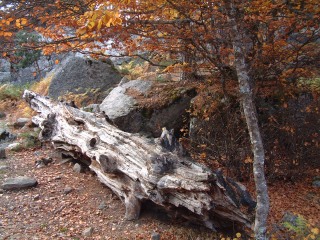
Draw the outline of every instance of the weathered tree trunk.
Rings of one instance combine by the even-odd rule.
[[[254,157],[253,166],[253,171],[257,196],[257,203],[254,228],[255,239],[259,240],[263,240],[267,239],[266,235],[267,231],[267,219],[269,211],[269,200],[266,179],[265,180],[264,166],[265,156],[264,149],[257,118],[256,108],[253,101],[253,96],[250,84],[249,68],[246,62],[246,56],[248,56],[248,52],[250,41],[247,35],[246,30],[242,25],[242,27],[237,23],[241,23],[241,18],[238,18],[239,11],[233,3],[233,1],[226,0],[228,8],[229,21],[231,25],[231,32],[233,48],[235,56],[235,64],[239,85],[240,96],[247,125],[250,136],[251,144]]]
[[[57,103],[47,98],[26,90],[23,96],[33,109],[38,112],[37,116],[33,117],[33,121],[41,127],[40,139],[51,141],[55,148],[80,154],[90,159],[89,166],[97,175],[100,180],[119,196],[126,206],[126,218],[130,220],[139,218],[142,201],[150,200],[170,211],[174,211],[186,218],[202,224],[212,229],[236,226],[250,226],[250,220],[241,210],[241,205],[252,209],[256,206],[244,186],[225,177],[219,172],[213,172],[189,159],[181,157],[161,146],[161,139],[149,139],[142,136],[121,131],[111,124],[107,122],[103,114],[96,114],[82,111],[68,106],[61,102]],[[166,134],[162,134],[162,141],[165,141]],[[172,139],[166,143],[173,144]]]

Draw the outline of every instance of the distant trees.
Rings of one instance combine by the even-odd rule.
[[[25,31],[21,30],[15,34],[15,40],[14,38],[15,48],[14,56],[15,58],[15,65],[13,65],[17,68],[25,68],[31,66],[33,63],[38,71],[39,73],[40,71],[38,61],[41,55],[41,50],[39,49],[34,49],[30,48],[31,44],[36,46],[39,42],[40,38],[39,34]],[[27,45],[27,47],[24,46]]]

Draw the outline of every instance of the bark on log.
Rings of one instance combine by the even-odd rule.
[[[56,149],[80,154],[90,159],[89,164],[90,169],[95,172],[100,180],[119,196],[126,208],[126,220],[138,219],[143,201],[149,200],[188,219],[204,225],[214,230],[217,229],[238,226],[250,226],[251,222],[248,215],[244,213],[244,206],[251,210],[255,207],[255,203],[243,185],[223,176],[219,171],[214,172],[188,158],[178,156],[175,152],[171,152],[161,146],[160,139],[154,139],[146,138],[138,134],[132,134],[124,132],[107,122],[103,114],[96,114],[82,111],[60,102],[56,102],[27,90],[23,93],[25,99],[38,114],[32,120],[42,128],[39,136],[41,140],[51,141]]]

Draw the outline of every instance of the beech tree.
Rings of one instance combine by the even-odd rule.
[[[155,65],[161,65],[162,60],[169,54],[173,61],[164,71],[172,72],[178,69],[185,72],[187,77],[202,81],[197,75],[200,68],[210,73],[211,80],[221,85],[227,97],[228,91],[228,84],[238,81],[239,95],[250,136],[254,159],[253,166],[257,195],[257,205],[254,231],[257,239],[266,239],[266,222],[269,209],[268,193],[264,172],[264,150],[258,123],[254,99],[257,94],[263,94],[261,86],[268,84],[276,88],[286,89],[290,86],[294,86],[299,78],[316,76],[319,59],[319,3],[315,0],[304,0],[294,1],[282,0],[254,1],[232,0],[219,1],[215,0],[204,1],[200,0],[192,1],[162,0],[147,1],[143,0],[116,0],[104,1],[100,0],[62,1],[24,1],[1,1],[0,41],[3,46],[3,57],[15,50],[10,40],[18,30],[36,30],[49,40],[37,45],[29,45],[30,48],[41,48],[44,54],[62,51],[77,51],[90,53],[94,56],[105,56],[110,48],[119,50],[119,56],[138,56]]]

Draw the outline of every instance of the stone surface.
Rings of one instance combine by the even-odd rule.
[[[102,61],[94,60],[78,56],[71,56],[61,63],[61,67],[54,70],[54,75],[51,82],[48,95],[53,98],[57,99],[58,97],[63,95],[67,93],[80,94],[84,93],[91,94],[90,91],[95,91],[94,95],[97,100],[101,102],[107,93],[105,93],[108,89],[115,86],[121,80],[121,76],[119,72],[114,68],[113,64],[109,61]]]
[[[16,136],[9,132],[8,130],[4,129],[0,129],[0,140],[1,144],[3,142],[8,142],[13,140],[16,139]]]
[[[56,59],[60,62],[67,57],[74,54],[68,53],[62,53],[60,54],[53,54],[50,56],[41,56],[37,62],[38,66],[39,64],[40,74],[34,63],[28,67],[20,69],[16,72],[11,73],[11,81],[21,84],[24,84],[33,82],[38,81],[42,78],[46,77],[49,72],[56,68],[60,66],[62,64],[55,64]],[[38,74],[34,75],[35,71]]]
[[[8,169],[9,169],[9,167],[5,165],[0,165],[0,171],[4,171]]]
[[[153,88],[157,89],[157,83],[150,81],[132,80],[113,89],[100,105],[100,111],[105,113],[112,122],[120,129],[127,132],[134,133],[142,132],[155,137],[159,137],[162,131],[162,127],[166,127],[168,129],[174,129],[177,133],[183,126],[183,116],[187,115],[186,111],[190,106],[190,102],[196,92],[192,89],[186,90],[182,88],[174,92],[172,99],[166,99],[167,102],[161,106],[156,105],[145,107],[138,101],[146,96],[150,98],[148,101],[152,102],[152,98],[148,95]]]
[[[4,59],[0,59],[0,83],[5,83],[10,81],[11,79],[11,66],[10,62]]]
[[[22,176],[18,176],[18,177],[8,179],[1,185],[2,189],[7,190],[16,190],[23,189],[27,188],[34,187],[38,184],[37,180],[31,177]]]
[[[82,233],[83,236],[85,237],[89,237],[93,234],[94,228],[93,227],[89,227],[85,229]]]
[[[6,158],[6,155],[5,148],[0,147],[0,159],[2,159]]]
[[[315,176],[317,177],[314,177],[312,184],[312,186],[316,187],[320,187],[320,176]]]
[[[0,112],[0,119],[7,117],[5,116],[7,115],[3,112]]]
[[[105,112],[111,120],[115,120],[122,117],[127,115],[133,110],[137,108],[137,101],[133,97],[126,94],[126,90],[134,90],[141,94],[145,94],[152,86],[152,82],[146,81],[134,80],[126,83],[113,89],[107,97],[103,101],[100,105],[100,110]]]
[[[103,209],[107,208],[107,206],[105,202],[103,201],[99,204],[98,208],[99,210],[103,210]]]
[[[17,122],[14,122],[13,127],[17,129],[20,128],[24,127],[30,120],[29,118],[19,118],[15,121]]]
[[[40,199],[40,195],[38,194],[34,196],[33,199],[35,201],[41,200]]]
[[[76,163],[73,168],[73,171],[77,173],[82,173],[83,171],[83,167],[78,163]]]
[[[73,190],[73,188],[68,186],[63,190],[64,195],[65,194],[66,195],[72,192]]]
[[[12,143],[7,146],[7,149],[12,150],[13,150],[19,147],[21,144],[17,142],[13,143]]]
[[[154,231],[151,235],[151,240],[160,240],[161,238],[159,233],[155,232]]]
[[[33,82],[38,81],[42,78],[46,76],[46,74],[58,66],[55,63],[56,60],[62,61],[66,57],[70,55],[70,53],[65,53],[61,54],[53,54],[50,56],[41,56],[37,62],[40,70],[39,74],[38,69],[34,63],[30,66],[13,71],[12,64],[8,61],[4,59],[0,59],[0,83],[7,83],[9,82],[15,84],[24,84]],[[35,71],[38,74],[34,75]]]

